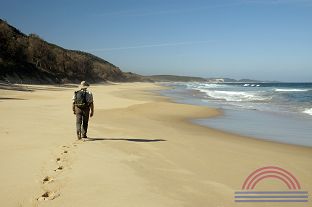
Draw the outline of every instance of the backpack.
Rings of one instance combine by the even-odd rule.
[[[87,95],[87,91],[83,90],[78,90],[80,91],[75,91],[75,97],[74,102],[77,107],[82,108],[87,107],[88,105],[86,97]]]

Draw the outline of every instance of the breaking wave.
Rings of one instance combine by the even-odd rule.
[[[229,91],[224,91],[212,90],[200,89],[198,90],[205,93],[210,97],[216,99],[220,99],[233,102],[252,101],[264,101],[269,100],[272,98],[270,97],[265,97],[251,93],[252,92],[247,92]]]
[[[278,89],[278,88],[274,90],[277,92],[305,92],[310,90],[307,89]]]
[[[312,108],[308,108],[310,109],[306,109],[302,112],[310,115],[312,115]]]

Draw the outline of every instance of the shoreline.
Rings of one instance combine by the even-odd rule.
[[[251,171],[263,166],[274,165],[282,167],[290,171],[298,177],[305,191],[312,191],[312,177],[311,173],[312,149],[299,146],[258,140],[221,131],[192,123],[191,119],[212,116],[221,114],[217,110],[206,107],[175,103],[156,93],[161,87],[153,83],[121,83],[113,85],[95,85],[90,87],[95,99],[95,116],[90,119],[89,134],[90,139],[84,143],[75,141],[74,118],[70,107],[73,88],[55,88],[48,86],[43,86],[33,92],[0,90],[1,97],[6,99],[0,100],[0,110],[5,118],[1,122],[1,136],[7,138],[1,140],[1,159],[3,169],[0,178],[2,183],[0,201],[4,206],[104,206],[206,206],[238,206],[233,200],[234,191],[241,189],[242,182]],[[258,186],[259,190],[285,189],[284,184],[274,180],[265,182]],[[42,182],[47,175],[52,181]],[[286,206],[281,204],[273,204],[272,206]],[[42,198],[46,191],[48,196]]]
[[[223,115],[217,117],[196,119],[192,120],[193,123],[224,132],[235,135],[277,143],[281,143],[306,147],[312,147],[312,143],[309,140],[310,137],[308,133],[310,117],[306,117],[300,114],[292,114],[293,112],[286,113],[269,111],[263,111],[256,109],[241,108],[234,105],[226,104],[217,105],[217,103],[205,98],[196,89],[186,89],[175,86],[169,85],[167,89],[159,92],[163,96],[167,97],[176,103],[188,104],[212,108],[220,111]],[[284,126],[289,126],[285,131]],[[295,139],[292,137],[298,137]]]
[[[289,145],[291,146],[312,149],[312,146],[308,146],[283,142],[279,142],[274,140],[261,138],[257,137],[250,136],[225,130],[226,129],[220,129],[212,127],[208,125],[197,123],[196,122],[196,121],[216,118],[224,116],[224,110],[208,106],[199,105],[186,103],[179,102],[174,100],[174,98],[169,97],[162,95],[163,96],[167,98],[168,98],[168,102],[179,104],[184,104],[198,106],[205,107],[209,109],[217,110],[217,114],[215,115],[204,117],[190,117],[185,120],[188,124],[191,124],[197,126],[201,126],[210,130],[218,131],[221,133],[226,134],[230,136],[240,137],[246,139],[251,139],[257,141],[270,143],[284,145]],[[159,86],[167,88],[166,87],[166,86],[159,85]],[[163,90],[168,90],[166,89],[160,89]]]

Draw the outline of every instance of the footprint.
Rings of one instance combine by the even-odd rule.
[[[59,166],[58,168],[53,171],[59,171],[63,170],[64,167],[63,166]]]
[[[56,162],[60,162],[61,160],[61,158],[57,158],[56,161]]]
[[[47,191],[38,198],[37,199],[38,201],[47,200],[52,200],[60,196],[60,194],[58,193]]]
[[[69,152],[66,150],[65,149],[63,153],[65,153],[65,154]]]
[[[43,184],[48,183],[53,181],[53,179],[49,176],[45,176],[47,177],[44,177],[43,181],[42,179]]]

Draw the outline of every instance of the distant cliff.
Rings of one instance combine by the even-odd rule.
[[[217,78],[207,78],[190,76],[186,76],[170,75],[152,75],[150,76],[145,76],[145,78],[149,79],[156,82],[197,82],[216,83],[251,83],[270,82],[277,82],[275,81],[264,81],[248,79],[242,79],[238,80],[231,78],[221,78],[223,77]]]
[[[156,82],[190,82],[192,81],[203,82],[207,80],[205,78],[197,77],[187,76],[169,75],[153,75],[149,76],[144,76],[147,78],[152,80]]]
[[[147,81],[148,79],[134,73],[126,73],[122,71],[114,65],[100,58],[88,53],[80,51],[68,50],[45,41],[35,34],[26,35],[4,21],[0,19],[0,80],[15,83],[60,83],[79,82],[82,80],[86,80],[90,82],[113,81],[121,82],[128,81]]]

